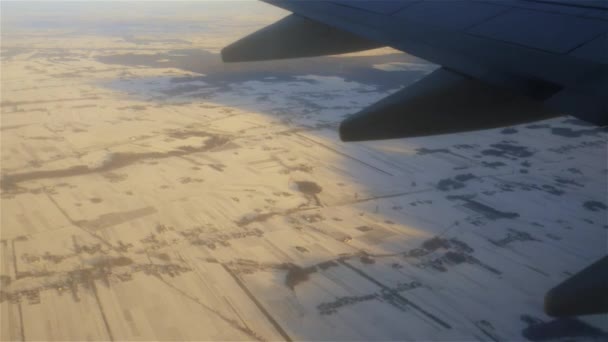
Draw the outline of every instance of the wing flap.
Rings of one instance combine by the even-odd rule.
[[[341,0],[343,1],[331,1],[339,5],[340,5],[354,8],[374,13],[389,15],[394,13],[412,4],[419,3],[421,0],[391,0],[387,1],[381,0],[357,0],[359,1],[345,0],[347,1]]]
[[[467,30],[469,33],[496,40],[542,50],[557,54],[565,54],[608,30],[608,22],[600,20],[562,14],[520,9],[512,9]]]
[[[402,18],[405,20],[410,20],[427,22],[431,22],[440,27],[455,30],[464,30],[469,27],[486,21],[497,15],[510,9],[510,7],[502,5],[500,2],[495,1],[492,3],[481,3],[466,1],[427,1],[417,3],[394,14],[398,18]]]
[[[494,87],[443,68],[437,70],[422,80],[376,103],[343,121],[340,127],[340,138],[345,141],[359,141],[435,135],[493,128],[534,121],[556,116],[557,113],[547,110],[542,103],[499,87]]]
[[[309,19],[298,15],[292,14],[224,48],[221,53],[224,62],[234,62],[257,61],[318,56],[338,54],[360,51],[381,47],[381,44]]]

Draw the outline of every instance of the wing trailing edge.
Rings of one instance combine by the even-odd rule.
[[[381,47],[381,44],[309,19],[292,13],[279,21],[249,35],[224,48],[221,53],[224,62],[235,62],[258,61],[319,56],[348,53]]]
[[[546,109],[541,102],[499,87],[489,85],[441,67],[423,79],[372,105],[346,119],[340,126],[340,136],[343,141],[359,141],[426,136],[494,128],[535,121],[553,117],[559,114]]]

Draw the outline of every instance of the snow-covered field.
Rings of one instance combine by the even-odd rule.
[[[2,36],[1,115],[1,340],[386,340],[505,341],[554,339],[601,340],[602,317],[585,318],[583,323],[554,321],[543,313],[543,296],[549,289],[607,253],[607,133],[569,117],[501,129],[442,136],[361,143],[341,143],[336,126],[345,117],[423,77],[436,66],[388,49],[357,55],[250,64],[223,65],[216,51],[247,29],[264,25],[262,13],[253,20],[214,22],[213,33],[154,31],[136,25],[128,36],[105,32],[23,29]],[[190,9],[184,20],[199,20]],[[270,23],[281,14],[273,12],[265,19]]]

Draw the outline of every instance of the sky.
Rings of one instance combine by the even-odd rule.
[[[161,24],[172,24],[171,31],[180,32],[189,25],[198,30],[203,23],[218,20],[226,21],[228,25],[259,21],[266,22],[274,20],[288,14],[283,10],[259,1],[248,0],[220,1],[199,0],[193,1],[108,1],[58,1],[50,0],[37,2],[16,0],[8,1],[2,0],[1,5],[1,22],[2,30],[6,32],[12,29],[33,28],[37,30],[42,29],[71,29],[75,27],[95,29],[96,33],[100,33],[98,29],[103,29],[106,34],[108,30],[121,30],[120,24],[126,23],[150,26]]]

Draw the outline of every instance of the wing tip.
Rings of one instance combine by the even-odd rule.
[[[233,52],[231,48],[232,44],[228,46],[223,48],[220,52],[220,56],[223,63],[230,63],[239,62],[239,60],[235,54]]]

